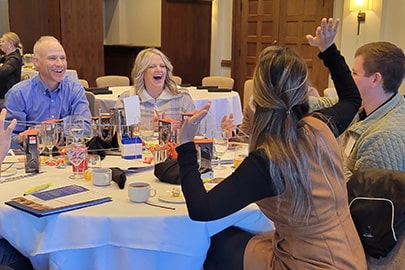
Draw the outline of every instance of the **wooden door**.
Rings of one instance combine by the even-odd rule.
[[[103,8],[101,0],[60,0],[60,39],[65,49],[67,56],[69,68],[76,69],[79,77],[87,80],[91,86],[95,86],[95,79],[100,76],[104,76],[104,43],[103,20]]]
[[[33,49],[33,45],[40,36],[47,35],[51,35],[59,39],[63,46],[67,55],[68,68],[77,70],[79,78],[86,79],[93,87],[95,84],[95,78],[104,74],[104,49],[102,0],[8,0],[9,12],[10,29],[19,35],[24,46],[24,53],[31,53]]]
[[[238,90],[243,100],[243,85],[245,80],[252,78],[253,73],[257,58],[262,49],[275,43],[282,46],[290,47],[294,49],[303,56],[308,66],[311,81],[316,88],[321,91],[328,86],[328,71],[317,57],[319,50],[308,45],[305,35],[309,33],[313,34],[322,17],[331,17],[333,10],[333,0],[234,0],[233,20],[232,57],[231,75],[235,80],[235,89]]]
[[[211,23],[212,1],[198,1],[162,0],[161,50],[169,57],[174,67],[174,74],[182,77],[182,82],[194,85],[200,85],[203,77],[210,75],[210,58],[211,36]]]

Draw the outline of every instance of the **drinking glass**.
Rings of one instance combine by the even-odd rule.
[[[66,152],[68,159],[72,164],[73,166],[73,170],[74,174],[70,176],[69,177],[69,178],[74,179],[80,179],[84,178],[84,177],[78,166],[83,165],[83,162],[86,161],[87,157],[87,148],[84,143],[80,142],[73,142],[66,147]]]
[[[87,159],[88,164],[88,168],[84,173],[84,178],[86,181],[90,181],[91,179],[92,172],[94,168],[101,168],[101,158],[99,155],[95,154],[88,154]]]
[[[140,135],[142,139],[145,143],[151,140],[153,140],[153,136],[155,131],[155,124],[154,117],[144,117],[139,124],[139,129]]]
[[[40,132],[41,136],[41,140],[42,142],[48,150],[49,152],[49,160],[53,160],[53,147],[57,145],[58,141],[59,141],[60,127],[59,123],[53,122],[42,122]]]
[[[198,125],[198,127],[195,137],[195,139],[205,139],[206,137],[207,126],[207,122],[204,118],[203,121],[202,119]]]
[[[235,169],[239,166],[248,155],[248,145],[242,144],[235,146],[234,158],[233,161]]]
[[[218,159],[218,164],[214,167],[212,168],[217,169],[223,169],[227,168],[225,166],[221,165],[221,157],[224,155],[228,148],[228,133],[227,131],[219,130],[213,130],[212,133],[213,144],[214,152],[215,155]]]
[[[27,129],[32,130],[36,130],[37,132],[37,136],[38,150],[40,154],[44,151],[46,147],[42,139],[42,133],[41,129],[42,129],[41,125],[33,125],[35,126],[31,126]]]
[[[76,115],[72,115],[67,117],[64,119],[64,133],[67,138],[71,138],[70,142],[71,141],[74,142],[78,142],[84,139],[84,135],[85,131],[84,124],[85,122],[83,117],[81,116]]]

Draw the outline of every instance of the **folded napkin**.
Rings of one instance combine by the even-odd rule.
[[[103,149],[110,148],[110,146],[103,141],[99,136],[93,136],[86,144],[86,145],[88,148],[88,152],[91,153],[99,155],[102,161],[105,158],[106,154],[105,150]]]
[[[205,86],[199,85],[195,88],[200,89],[205,89],[214,88],[218,88],[218,86],[207,86],[209,85]]]
[[[90,88],[85,88],[85,90],[91,92],[96,95],[101,94],[112,94],[113,92],[107,87],[88,87]]]
[[[122,189],[124,189],[126,180],[126,176],[125,172],[121,169],[117,167],[113,167],[109,169],[113,170],[112,171],[112,180],[117,183],[119,188]]]
[[[208,92],[231,92],[232,90],[233,89],[225,88],[208,88],[208,90],[207,88]]]
[[[154,175],[162,182],[164,182],[179,185],[181,184],[179,163],[178,165],[177,159],[167,159],[166,161],[156,164],[154,168]]]

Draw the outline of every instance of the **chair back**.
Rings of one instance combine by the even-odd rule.
[[[98,116],[99,112],[98,111],[98,104],[97,104],[95,95],[91,92],[89,91],[85,91],[85,94],[87,99],[89,103],[89,108],[92,116]]]
[[[118,86],[129,86],[130,84],[130,80],[127,76],[111,75],[106,75],[108,76],[103,76],[96,78],[96,86],[99,87]]]
[[[172,77],[173,79],[176,83],[178,85],[182,84],[182,78],[179,76],[175,76],[173,75]]]
[[[89,85],[87,80],[83,79],[78,79],[78,81],[82,84],[84,88],[89,88]]]
[[[253,79],[249,79],[244,82],[243,98],[243,107],[244,109],[248,105],[251,94],[252,96],[253,90]]]
[[[224,88],[233,89],[234,83],[234,79],[229,77],[221,76],[207,76],[202,79],[202,86],[217,86],[220,88]]]

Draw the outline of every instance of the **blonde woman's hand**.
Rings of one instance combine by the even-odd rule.
[[[324,18],[321,21],[321,25],[317,27],[315,32],[315,36],[309,35],[311,34],[306,35],[306,37],[308,41],[311,46],[314,46],[319,48],[321,52],[323,52],[334,43],[334,39],[337,33],[337,31],[340,21],[338,18],[335,21],[332,17],[328,19]]]
[[[221,120],[221,129],[228,132],[228,138],[232,137],[232,133],[236,128],[236,126],[234,122],[234,117],[232,112],[229,116],[229,117],[226,115],[223,116]]]
[[[192,141],[194,141],[194,137],[198,129],[198,125],[201,121],[207,114],[211,105],[211,101],[208,101],[200,110],[196,110],[194,111],[192,116],[185,119],[180,129],[178,138],[179,142],[179,144],[183,144]]]

